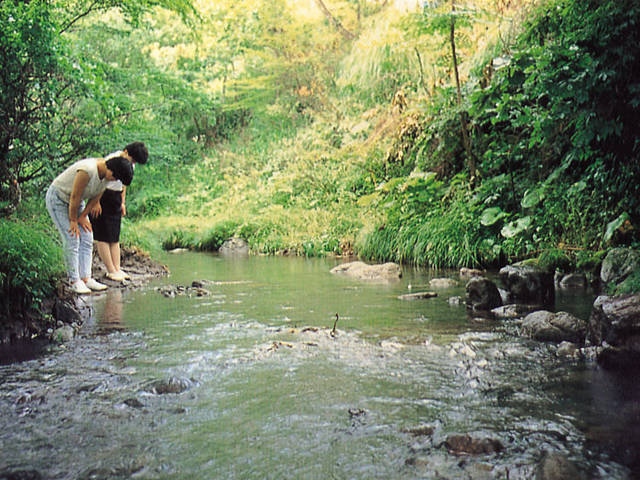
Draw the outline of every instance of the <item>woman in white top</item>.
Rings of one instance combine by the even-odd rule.
[[[97,204],[109,181],[120,180],[125,185],[129,185],[133,177],[133,168],[130,161],[122,157],[115,157],[108,160],[92,158],[78,161],[69,167],[54,179],[46,194],[46,203],[47,209],[62,238],[68,275],[72,291],[82,294],[106,289],[106,286],[91,278],[91,269],[93,245],[93,236],[91,224],[88,217],[90,211]]]

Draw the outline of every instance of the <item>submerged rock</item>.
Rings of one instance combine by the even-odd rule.
[[[417,426],[411,427],[401,430],[404,432],[416,437],[432,436],[435,431],[435,427],[428,425],[419,425]]]
[[[191,388],[195,383],[191,380],[186,378],[176,377],[169,377],[171,378],[156,381],[151,384],[149,390],[153,393],[161,395],[164,394],[176,394],[181,393]]]
[[[405,294],[398,296],[398,299],[403,300],[408,300],[408,301],[425,299],[437,297],[437,293],[433,292],[415,292],[417,293]]]
[[[584,478],[583,474],[576,467],[567,457],[561,454],[545,452],[536,471],[535,480],[580,480]]]
[[[495,316],[496,318],[507,319],[521,318],[531,312],[534,307],[530,305],[516,304],[508,304],[492,309],[491,311]]]
[[[44,477],[36,470],[7,470],[5,471],[0,471],[0,480],[40,480]]]
[[[458,285],[458,282],[450,278],[434,278],[429,281],[429,283],[430,287],[435,288],[450,288],[454,287]]]
[[[450,453],[457,455],[462,455],[466,454],[471,455],[489,454],[501,452],[504,448],[501,442],[497,440],[489,438],[475,438],[467,434],[461,435],[454,434],[447,437],[444,443],[444,445]]]
[[[202,297],[210,295],[211,292],[205,288],[196,285],[200,285],[200,283],[198,282],[193,282],[192,286],[174,285],[167,285],[155,288],[156,292],[157,291],[167,298],[173,298],[178,296],[197,297]]]
[[[460,269],[459,273],[461,277],[470,278],[470,277],[479,276],[484,276],[486,272],[483,270],[464,267]]]

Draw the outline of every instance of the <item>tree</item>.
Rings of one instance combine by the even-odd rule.
[[[51,15],[51,7],[44,1],[20,2],[13,0],[5,0],[0,5],[0,17],[3,27],[0,31],[0,61],[2,65],[0,76],[0,202],[0,216],[11,214],[20,200],[20,183],[34,177],[41,171],[42,165],[37,162],[29,163],[29,159],[40,152],[42,146],[48,142],[46,124],[52,121],[57,108],[56,99],[62,87],[58,81],[61,66],[58,60],[61,47]]]
[[[82,58],[74,58],[67,46],[65,32],[78,27],[80,20],[94,13],[116,8],[124,12],[129,21],[135,24],[143,14],[156,6],[167,8],[179,13],[183,19],[195,17],[195,10],[189,0],[73,0],[56,3],[45,0],[34,0],[27,2],[16,0],[3,0],[0,4],[0,60],[2,67],[0,71],[0,216],[7,216],[13,212],[21,199],[22,185],[58,170],[57,164],[66,165],[75,157],[100,149],[95,143],[95,131],[102,128],[112,120],[100,109],[86,108],[87,99],[99,104],[103,95],[99,88],[106,73]]]

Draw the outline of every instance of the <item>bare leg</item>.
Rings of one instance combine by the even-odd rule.
[[[119,254],[118,257],[118,269],[114,264],[112,258],[110,244],[106,242],[98,241],[97,244],[97,248],[98,254],[100,258],[105,265],[107,269],[108,273],[116,273],[119,269]]]
[[[121,259],[121,253],[119,241],[115,243],[110,243],[109,246],[110,255],[113,267],[115,272],[120,271],[121,267],[120,263]]]

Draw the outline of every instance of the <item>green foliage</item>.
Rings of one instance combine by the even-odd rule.
[[[182,248],[190,249],[194,247],[195,243],[195,237],[193,233],[188,231],[180,230],[174,230],[169,232],[168,236],[162,240],[161,245],[164,250],[172,250]]]
[[[545,241],[559,240],[590,248],[597,247],[608,241],[611,232],[603,232],[599,226],[613,221],[624,212],[638,212],[638,182],[640,167],[628,158],[637,158],[640,150],[633,125],[640,121],[640,100],[638,82],[628,80],[631,72],[640,72],[639,22],[640,8],[636,2],[607,2],[563,0],[546,2],[531,20],[508,66],[496,72],[489,88],[474,92],[471,111],[476,125],[475,145],[483,154],[481,167],[486,177],[504,173],[512,179],[514,200],[521,198],[522,202],[504,210],[516,214],[515,208],[532,210],[534,223],[547,233]],[[546,199],[536,198],[542,191],[546,194]],[[640,218],[635,214],[631,223],[637,223]],[[588,234],[599,231],[600,235]]]
[[[557,248],[552,248],[541,252],[537,259],[538,267],[548,272],[556,272],[554,271],[566,272],[571,271],[575,264],[575,261],[567,251]]]
[[[399,16],[387,1],[359,18],[351,1],[335,3],[355,40],[345,40],[330,22],[301,14],[301,2],[238,0],[234,2],[199,2],[197,22],[180,22],[191,9],[187,0],[126,0],[112,1],[55,3],[58,27],[65,31],[52,53],[49,80],[66,92],[51,108],[31,125],[36,155],[26,155],[23,141],[14,141],[10,150],[22,162],[22,176],[43,175],[22,192],[32,195],[65,164],[80,155],[109,153],[136,139],[146,142],[150,150],[149,164],[137,168],[134,182],[128,190],[124,242],[154,243],[160,233],[164,248],[182,247],[214,251],[233,234],[248,240],[252,252],[323,255],[354,246],[363,257],[439,267],[490,265],[531,257],[550,266],[593,265],[590,253],[606,245],[637,240],[640,210],[639,148],[636,131],[640,118],[640,31],[637,27],[640,7],[635,1],[555,0],[543,2],[516,42],[488,45],[481,65],[473,65],[473,40],[495,28],[492,16],[481,10],[492,2],[478,2],[476,11],[464,11],[458,2],[453,16],[450,2],[432,2],[416,15]],[[460,116],[467,118],[479,174],[471,185],[466,152],[460,133]],[[452,20],[465,97],[458,103],[452,81],[450,35]],[[43,26],[56,27],[43,2],[2,2],[0,10],[24,9],[26,18],[43,8]],[[49,48],[44,40],[34,44],[43,48],[27,55],[36,65]],[[492,68],[485,63],[492,55],[501,55],[505,66]],[[79,16],[89,6],[91,15]]]
[[[8,0],[0,3],[0,63],[2,67],[0,75],[0,157],[0,187],[3,192],[9,190],[11,185],[19,184],[39,174],[46,164],[43,153],[54,147],[51,135],[56,133],[54,120],[59,109],[58,102],[65,98],[58,98],[58,91],[64,91],[64,82],[59,78],[62,67],[60,59],[64,48],[56,34],[56,27],[49,4],[44,1],[23,2]],[[17,196],[11,200],[17,204],[20,200]]]
[[[1,316],[7,318],[12,315],[21,316],[33,309],[37,309],[41,301],[54,292],[56,283],[64,273],[64,267],[61,249],[51,238],[48,232],[43,232],[39,226],[3,220],[0,224],[0,250],[2,254],[0,261],[0,294]]]
[[[635,294],[640,292],[640,270],[634,270],[628,277],[619,284],[614,287],[610,292],[613,295]]]
[[[197,245],[197,250],[210,251],[217,251],[227,239],[233,237],[238,227],[237,221],[226,221],[225,222],[221,222],[215,225],[205,233]]]
[[[467,180],[465,176],[455,177],[446,189],[444,184],[436,179],[435,174],[415,174],[405,179],[395,179],[384,185],[376,208],[386,208],[388,223],[368,235],[358,246],[358,254],[381,261],[394,261],[422,265],[437,268],[470,266],[495,263],[497,250],[483,244],[481,226],[477,219],[481,212],[481,206],[472,199],[465,187]]]

